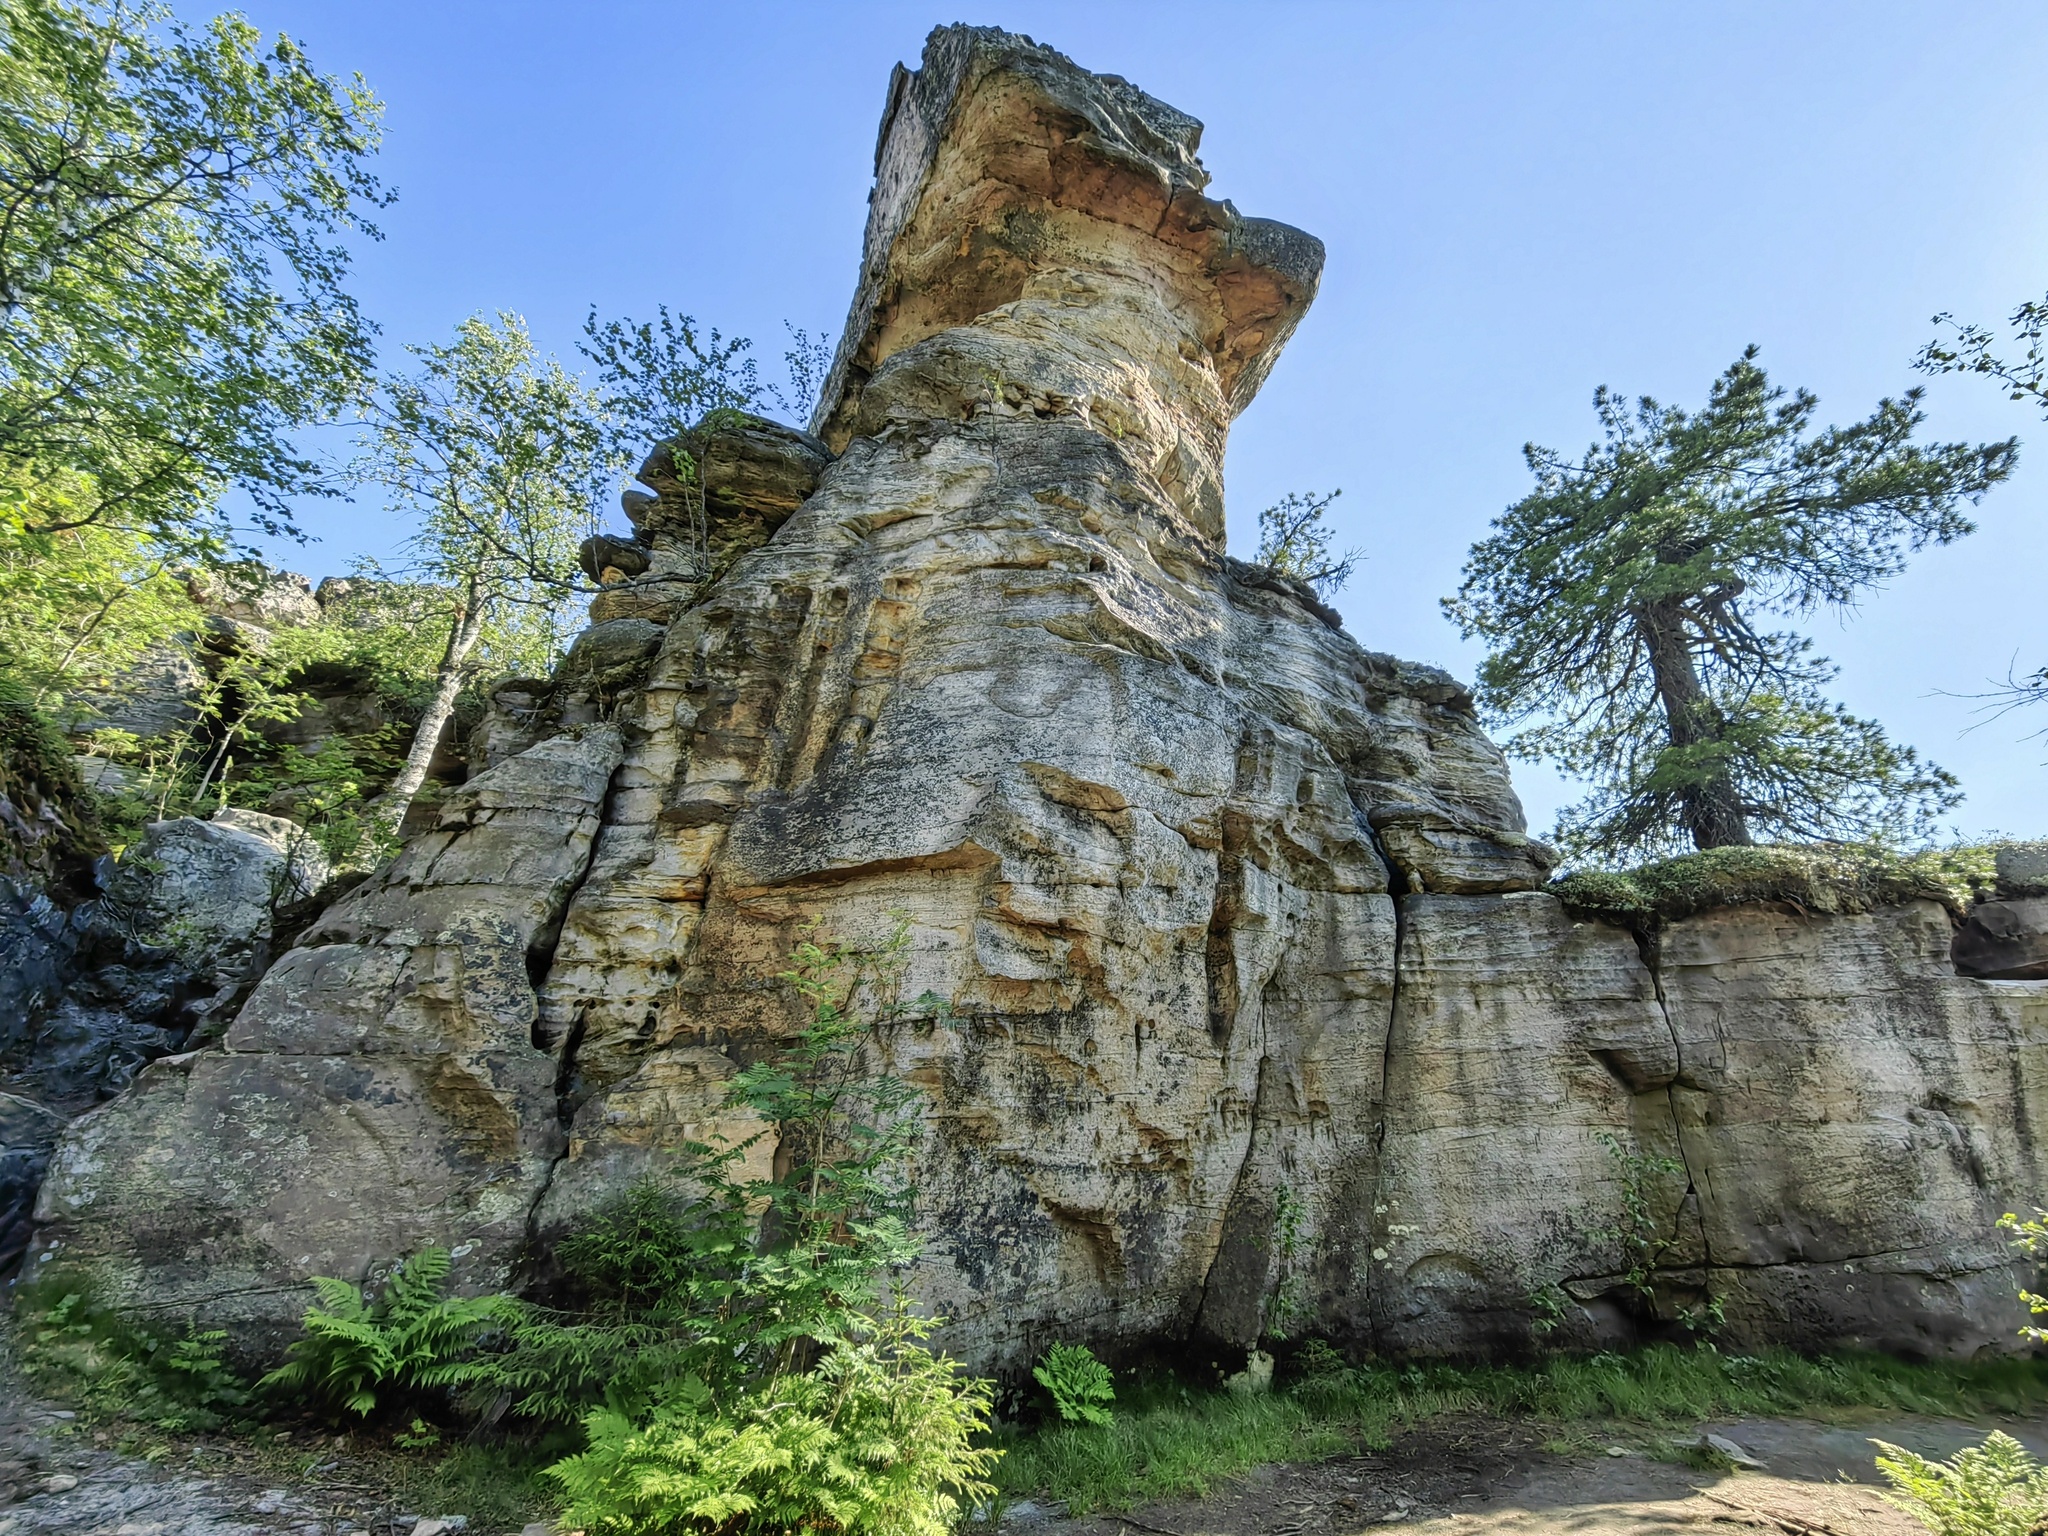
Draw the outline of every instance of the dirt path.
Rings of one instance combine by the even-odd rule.
[[[1321,1463],[1266,1467],[1201,1500],[1165,1501],[1133,1512],[1068,1520],[1023,1501],[1009,1507],[1000,1536],[1346,1536],[1377,1526],[1442,1536],[1638,1536],[1754,1530],[1788,1536],[1925,1536],[1918,1526],[1877,1497],[1872,1436],[1942,1457],[1999,1427],[2048,1456],[2048,1423],[1888,1418],[1847,1425],[1788,1419],[1729,1421],[1700,1426],[1733,1440],[1765,1464],[1763,1472],[1713,1472],[1673,1459],[1672,1433],[1581,1425],[1582,1445],[1569,1452],[1554,1449],[1555,1427],[1470,1417],[1445,1420],[1404,1436],[1385,1451]],[[409,1536],[417,1517],[400,1511],[374,1484],[376,1470],[341,1451],[295,1453],[299,1474],[226,1444],[187,1443],[160,1465],[116,1452],[65,1414],[32,1399],[0,1350],[0,1536]],[[469,1521],[466,1536],[512,1536],[512,1532]]]
[[[1470,1418],[1444,1422],[1406,1435],[1386,1451],[1317,1464],[1267,1467],[1203,1500],[1163,1501],[1132,1513],[1063,1521],[1028,1505],[1015,1507],[1004,1522],[1005,1536],[1329,1536],[1392,1527],[1431,1536],[1665,1536],[1756,1530],[1788,1536],[1926,1536],[1923,1527],[1885,1503],[1876,1490],[1873,1437],[1933,1456],[1945,1456],[1999,1428],[2048,1455],[2048,1423],[1887,1418],[1847,1425],[1788,1419],[1722,1421],[1699,1426],[1735,1442],[1765,1464],[1765,1471],[1712,1471],[1675,1459],[1674,1434],[1589,1427],[1600,1438],[1569,1454],[1543,1448],[1550,1431],[1522,1423]]]
[[[282,1473],[276,1453],[266,1458],[229,1443],[184,1442],[161,1464],[117,1452],[68,1414],[31,1397],[0,1341],[0,1536],[343,1536],[411,1536],[421,1517],[399,1509],[379,1486],[343,1455],[284,1452],[284,1458],[313,1463],[312,1475]],[[500,1530],[472,1522],[453,1528],[469,1536],[502,1536]]]

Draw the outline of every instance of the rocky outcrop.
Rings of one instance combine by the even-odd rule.
[[[0,1271],[13,1264],[28,1243],[30,1211],[60,1128],[73,1117],[125,1090],[147,1063],[177,1052],[195,1037],[216,1036],[249,984],[271,960],[280,915],[306,903],[328,881],[326,861],[300,828],[274,817],[226,809],[209,822],[184,817],[151,825],[123,860],[100,859],[92,898],[67,909],[41,895],[25,900],[8,887],[0,921],[7,942],[0,966]]]
[[[1965,975],[2007,980],[2048,980],[2048,843],[2020,843],[2001,846],[1996,855],[1997,899],[1977,903],[1956,932],[1951,950],[1957,969]]]
[[[602,1196],[725,1129],[724,1084],[796,1022],[777,975],[801,922],[861,942],[910,922],[908,992],[949,998],[949,1018],[906,1017],[878,1049],[929,1096],[915,1172],[929,1247],[917,1284],[974,1362],[1014,1366],[1054,1339],[1199,1339],[1238,1349],[1279,1328],[1392,1351],[1525,1348],[1540,1321],[1562,1342],[1600,1344],[1726,1314],[1731,1337],[1964,1351],[2010,1338],[2018,1313],[1989,1223],[2034,1192],[2048,987],[1958,978],[1934,903],[1837,918],[1758,906],[1642,929],[1578,919],[1542,887],[1549,868],[1464,688],[1444,673],[1360,649],[1311,594],[1222,553],[1224,440],[1315,293],[1321,246],[1207,196],[1194,119],[1019,37],[955,26],[892,82],[858,290],[811,436],[722,419],[691,447],[695,486],[657,451],[625,505],[635,533],[586,547],[607,588],[559,677],[501,688],[472,751],[488,763],[391,868],[327,913],[265,978],[218,1049],[168,1059],[64,1135],[38,1210],[46,1250],[99,1268],[110,1291],[281,1331],[314,1273],[348,1274],[433,1240],[454,1245],[463,1284],[500,1285]]]
[[[273,1323],[292,1312],[292,1286],[307,1273],[356,1273],[377,1256],[457,1241],[479,1283],[504,1284],[530,1212],[564,1143],[554,1057],[536,1044],[533,974],[543,970],[565,902],[584,872],[621,745],[616,729],[598,727],[552,738],[480,775],[442,803],[436,828],[410,842],[398,860],[326,912],[265,976],[216,1048],[159,1061],[124,1101],[75,1122],[59,1149],[37,1214],[53,1226],[51,1250],[176,1301],[204,1295],[212,1317]],[[221,1137],[234,1138],[233,1156],[219,1154]]]

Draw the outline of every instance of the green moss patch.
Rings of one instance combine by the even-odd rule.
[[[1968,846],[1909,853],[1855,844],[1733,847],[1696,852],[1625,871],[1581,870],[1558,877],[1548,886],[1570,909],[1612,921],[1639,925],[1679,919],[1707,909],[1750,903],[1785,902],[1817,913],[1858,913],[1923,898],[1937,900],[1959,916],[1996,886],[1995,846]]]

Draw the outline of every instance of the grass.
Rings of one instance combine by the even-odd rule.
[[[468,1515],[471,1529],[514,1530],[554,1513],[561,1505],[560,1487],[540,1476],[541,1470],[566,1453],[560,1445],[544,1451],[520,1445],[464,1444],[443,1455],[389,1460],[380,1467],[394,1502],[406,1510],[427,1513]]]
[[[1829,1416],[1867,1410],[1967,1417],[2048,1407],[2048,1362],[2006,1359],[1980,1363],[1911,1364],[1876,1355],[1846,1354],[1809,1358],[1782,1351],[1745,1356],[1659,1345],[1632,1354],[1556,1359],[1528,1367],[1427,1365],[1326,1370],[1268,1394],[1249,1396],[1197,1390],[1155,1377],[1121,1389],[1115,1421],[1108,1427],[1054,1424],[1032,1431],[1004,1430],[997,1479],[1006,1494],[1058,1500],[1076,1515],[1100,1508],[1116,1510],[1161,1497],[1204,1495],[1219,1483],[1263,1463],[1317,1459],[1387,1445],[1397,1432],[1452,1413],[1479,1413],[1570,1426],[1597,1423],[1660,1426],[1735,1415]]]

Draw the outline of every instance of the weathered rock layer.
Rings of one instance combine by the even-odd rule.
[[[767,537],[713,581],[679,585],[653,496],[628,495],[644,539],[593,541],[585,560],[614,583],[552,695],[489,727],[489,762],[391,868],[340,903],[265,977],[220,1048],[165,1062],[65,1135],[40,1204],[43,1250],[100,1267],[116,1291],[283,1327],[311,1273],[351,1273],[432,1240],[455,1245],[467,1284],[500,1285],[590,1203],[719,1128],[724,1082],[793,1023],[775,976],[802,921],[860,941],[911,920],[909,989],[951,999],[948,1022],[906,1020],[884,1044],[889,1065],[929,1090],[917,1179],[929,1249],[918,1282],[970,1359],[1014,1364],[1055,1338],[1252,1340],[1279,1327],[1392,1350],[1518,1346],[1549,1316],[1559,1342],[1603,1342],[1720,1305],[1735,1337],[1963,1351],[2010,1336],[2017,1312],[1992,1220],[2042,1186],[2035,1140],[2048,986],[1957,977],[1944,912],[1930,904],[1841,919],[1755,909],[1698,916],[1647,937],[1571,917],[1541,886],[1548,868],[1466,691],[1443,673],[1360,650],[1307,594],[1222,554],[1224,440],[1315,293],[1321,246],[1206,196],[1194,119],[1018,37],[948,27],[890,88],[859,288],[810,442],[760,429],[699,451],[735,489],[795,486]],[[1655,1226],[1638,1232],[1620,1212],[1640,1188]]]

